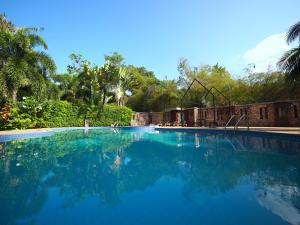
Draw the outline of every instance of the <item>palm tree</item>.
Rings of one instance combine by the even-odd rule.
[[[39,36],[34,33],[39,28],[15,28],[6,32],[0,32],[0,64],[1,62],[0,71],[0,86],[3,96],[10,97],[16,102],[18,90],[22,87],[30,85],[33,92],[38,95],[42,89],[46,87],[45,81],[49,78],[49,74],[54,73],[56,67],[54,61],[43,51],[39,51],[34,48],[41,47],[46,50],[48,47],[45,41]],[[0,21],[4,21],[2,17]]]
[[[15,27],[14,26],[10,21],[8,21],[5,14],[0,14],[0,32],[6,32],[13,31]]]
[[[286,73],[288,80],[292,81],[294,83],[298,83],[300,80],[300,20],[299,22],[293,25],[289,30],[287,34],[287,43],[290,44],[296,40],[298,39],[299,43],[297,47],[293,48],[285,53],[281,58],[278,63],[279,68],[284,72]]]
[[[103,64],[101,67],[99,73],[98,80],[97,80],[99,88],[101,91],[102,102],[102,106],[104,106],[108,101],[109,97],[109,93],[111,90],[116,80],[116,75],[118,74],[117,67],[112,64],[109,60],[105,60],[104,66]]]
[[[130,78],[129,74],[124,66],[121,66],[119,69],[118,78],[117,82],[112,87],[112,91],[115,96],[115,100],[118,106],[124,106],[125,102],[124,103],[124,98],[126,91],[128,88],[130,82]]]
[[[85,103],[92,105],[93,103],[93,86],[92,86],[94,78],[93,79],[93,74],[91,69],[90,64],[86,63],[85,65],[84,63],[82,70],[78,75],[77,77],[79,82],[79,87],[78,94],[77,92],[78,97],[82,98]]]

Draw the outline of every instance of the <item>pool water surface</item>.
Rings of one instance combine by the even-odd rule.
[[[118,129],[105,128],[101,129],[89,129],[63,130],[44,137],[31,138],[0,142],[0,225],[21,224],[70,224],[75,225],[92,224],[122,224],[135,225],[158,224],[190,225],[199,224],[229,224],[233,225],[242,224],[300,224],[300,141],[281,138],[227,133],[179,132],[171,131]]]

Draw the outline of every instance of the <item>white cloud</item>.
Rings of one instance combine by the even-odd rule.
[[[248,50],[243,54],[243,58],[246,62],[247,64],[254,63],[255,67],[254,72],[265,72],[269,70],[269,69],[274,70],[276,69],[276,64],[278,60],[282,55],[285,51],[289,50],[290,48],[287,44],[285,38],[285,33],[281,33],[279,34],[275,34],[270,36],[266,38],[260,42],[253,48]]]

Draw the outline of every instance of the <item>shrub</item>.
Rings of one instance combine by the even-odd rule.
[[[16,129],[14,128],[21,129],[26,129],[35,127],[35,123],[32,123],[34,122],[30,120],[32,119],[26,118],[22,118],[22,114],[20,117],[13,118],[13,119],[9,121],[9,123],[5,125],[5,128],[8,129]]]
[[[15,129],[13,128],[24,129],[31,128],[35,127],[35,122],[30,119],[31,116],[29,114],[23,113],[20,112],[19,108],[13,108],[11,112],[11,117],[4,125],[4,129]]]
[[[63,127],[82,126],[83,120],[83,116],[79,115],[79,108],[66,101],[59,101],[49,100],[51,101],[46,101],[42,106],[42,114],[38,121],[38,126],[41,127]]]
[[[119,125],[123,126],[130,125],[132,110],[129,108],[124,106],[110,105],[106,105],[101,112],[96,115],[96,117],[93,113],[93,117],[88,117],[90,120],[90,126],[109,126],[112,124],[116,123]]]
[[[8,116],[5,121],[1,116],[0,123],[1,129],[12,129],[16,128],[20,129],[50,127],[66,127],[83,126],[83,121],[86,116],[89,120],[90,126],[109,126],[115,123],[119,125],[130,125],[132,110],[128,107],[113,105],[107,105],[101,109],[95,106],[88,107],[87,105],[82,105],[81,107],[75,106],[66,101],[59,101],[51,100],[41,103],[32,98],[24,98],[22,102],[20,102],[11,109],[10,110]],[[8,110],[4,109],[3,112]]]
[[[10,118],[12,113],[12,109],[13,107],[11,105],[7,104],[3,106],[0,111],[0,128],[4,128],[5,124],[7,123]]]

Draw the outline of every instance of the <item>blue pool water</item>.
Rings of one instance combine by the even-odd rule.
[[[291,139],[276,137],[226,133],[205,133],[123,129],[119,130],[105,128],[85,130],[81,129],[60,131],[40,137],[0,142],[0,225],[21,224],[70,224],[74,225],[113,224],[143,225],[152,224],[180,224],[184,225],[203,224],[240,224],[300,224],[300,142],[297,138]]]

